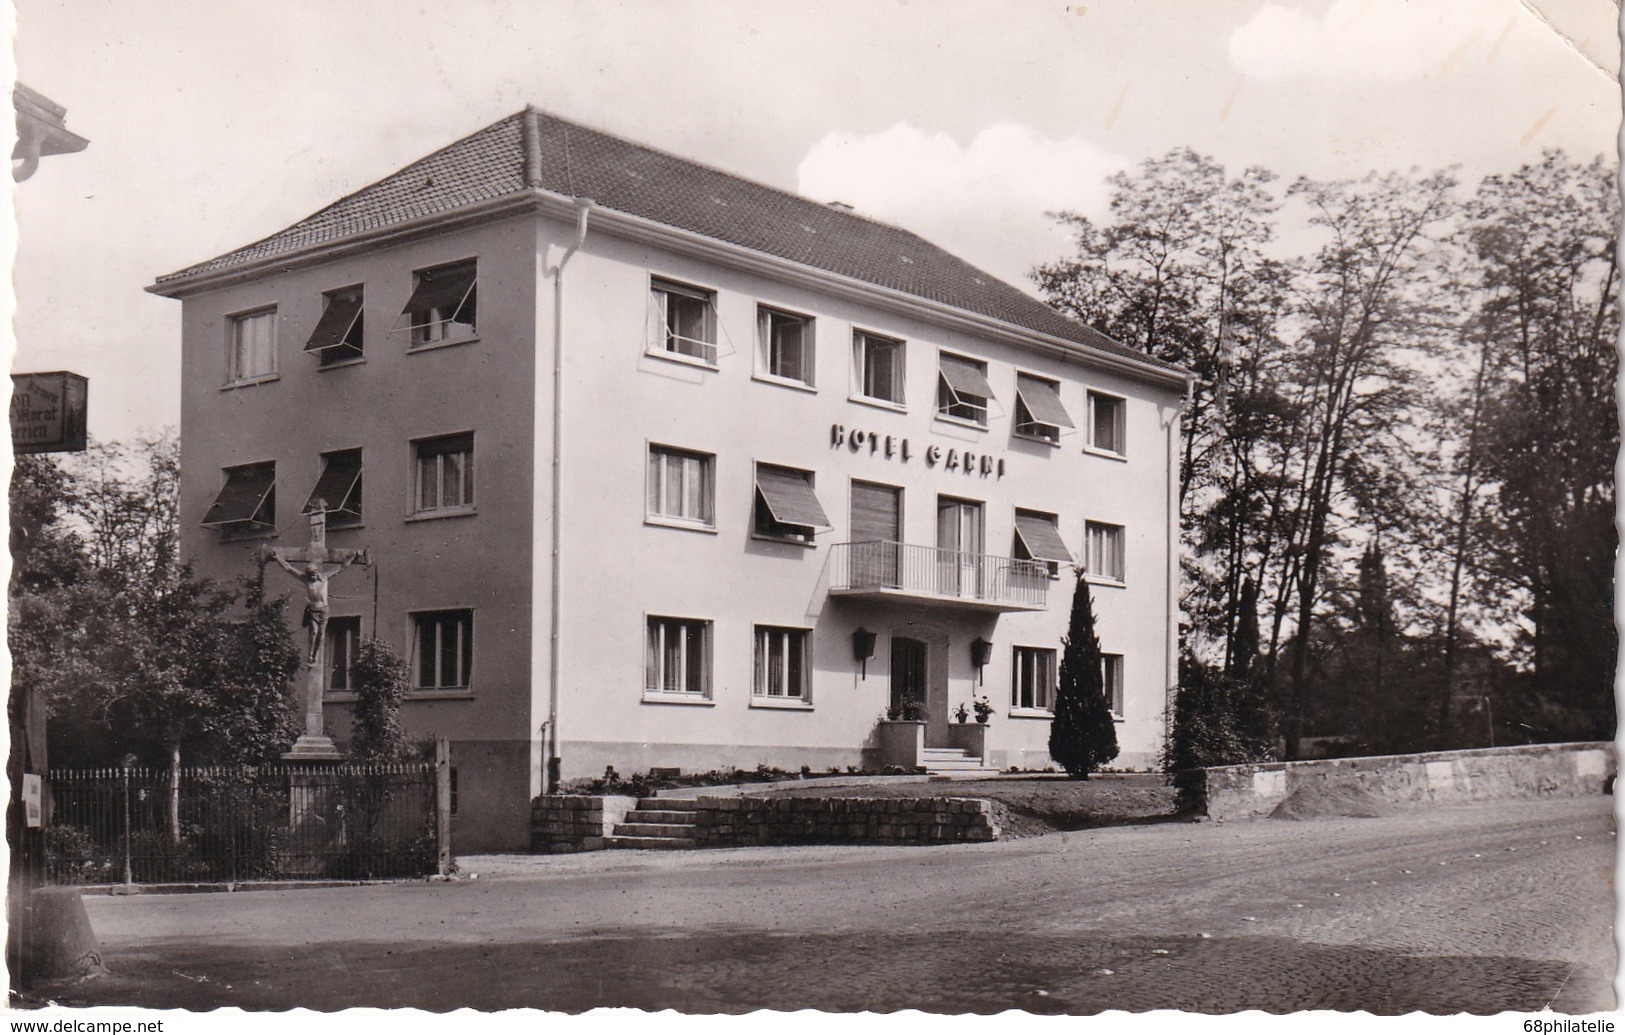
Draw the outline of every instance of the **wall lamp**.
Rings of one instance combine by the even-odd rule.
[[[991,659],[993,644],[985,639],[977,638],[971,642],[971,662],[978,672],[978,685],[982,685],[982,670]]]
[[[877,639],[877,634],[860,627],[853,634],[853,649],[854,659],[862,663],[863,671],[863,678],[866,679],[866,661],[874,656]]]

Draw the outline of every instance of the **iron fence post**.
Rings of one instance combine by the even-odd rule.
[[[435,740],[435,761],[437,874],[442,877],[450,875],[452,864],[451,841],[451,821],[450,752],[448,738],[440,737]]]
[[[131,814],[130,769],[132,760],[126,756],[121,765],[123,789],[123,849],[123,873],[126,893],[134,893],[131,851]]]

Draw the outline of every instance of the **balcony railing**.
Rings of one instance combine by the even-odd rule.
[[[1045,563],[886,541],[868,541],[833,545],[832,550],[831,592],[838,595],[906,597],[922,601],[1010,611],[1044,609],[1051,578]]]

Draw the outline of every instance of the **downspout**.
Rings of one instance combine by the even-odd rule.
[[[1172,721],[1173,699],[1179,680],[1179,550],[1181,537],[1178,487],[1179,483],[1180,431],[1183,416],[1193,401],[1195,380],[1187,376],[1184,395],[1165,423],[1166,441],[1166,533],[1167,537],[1165,565],[1166,593],[1165,666],[1165,728]]]
[[[575,198],[577,219],[576,232],[573,240],[550,271],[554,281],[553,376],[551,484],[551,545],[549,703],[546,725],[546,762],[544,793],[556,793],[560,780],[560,766],[558,725],[561,673],[560,657],[562,580],[561,561],[561,521],[563,397],[563,340],[564,268],[585,240],[593,203],[590,199]]]

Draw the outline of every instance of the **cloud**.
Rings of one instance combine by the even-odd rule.
[[[846,202],[863,214],[902,226],[1021,287],[1032,264],[1056,259],[1067,251],[1067,240],[1044,213],[1064,209],[1099,215],[1105,213],[1109,196],[1105,178],[1128,164],[1125,159],[1081,138],[1050,139],[1024,124],[1003,123],[987,126],[964,146],[945,132],[928,132],[903,122],[871,135],[833,131],[812,146],[798,167],[798,192],[814,199]]]
[[[1476,0],[1335,0],[1320,17],[1293,6],[1269,2],[1230,35],[1229,52],[1230,64],[1250,79],[1271,82],[1317,79],[1336,81],[1400,82],[1449,73],[1464,52],[1476,46],[1488,49],[1505,28],[1509,14],[1507,6]]]

